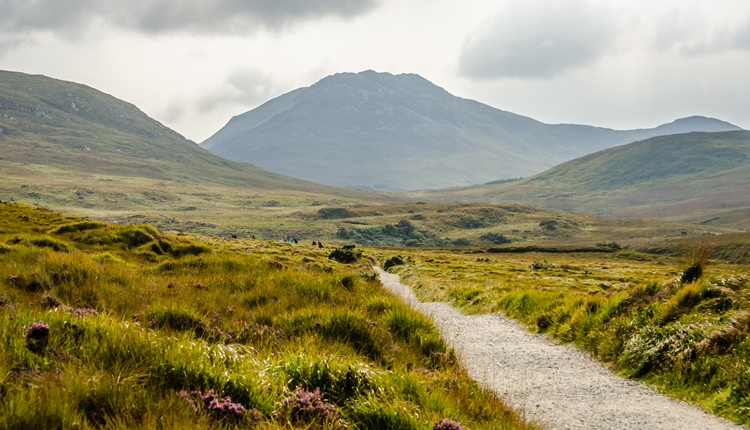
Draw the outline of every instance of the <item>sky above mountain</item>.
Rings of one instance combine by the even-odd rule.
[[[750,64],[750,3],[745,0],[525,0],[213,0],[0,0],[0,69],[40,74],[86,84],[135,104],[155,119],[200,143],[233,117],[277,96],[337,72],[367,70],[419,74],[454,94],[549,123],[581,123],[620,129],[652,127],[690,114],[716,117],[750,129],[750,80],[746,77]]]

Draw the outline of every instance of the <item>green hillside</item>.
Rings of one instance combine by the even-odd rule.
[[[25,429],[81,428],[277,429],[284,428],[433,429],[434,423],[449,420],[473,429],[531,428],[492,394],[479,388],[466,374],[431,322],[383,290],[367,258],[356,264],[341,264],[329,259],[327,251],[262,241],[221,242],[164,233],[145,225],[121,226],[83,220],[24,205],[0,203],[0,370],[0,428]]]
[[[271,173],[247,164],[228,161],[215,156],[149,117],[133,105],[86,86],[44,77],[0,70],[0,145],[2,152],[3,169],[16,164],[50,166],[63,170],[86,173],[165,180],[175,180],[198,184],[235,186],[266,189],[277,189],[334,193],[334,188],[321,186]]]
[[[606,150],[562,164],[538,175],[516,182],[437,192],[416,194],[420,197],[448,201],[482,201],[500,203],[520,203],[554,209],[587,213],[599,216],[622,217],[626,218],[649,217],[709,224],[742,229],[750,229],[750,131],[731,131],[715,133],[692,133],[658,137]]]
[[[329,187],[272,173],[248,164],[225,160],[210,153],[144,114],[137,107],[84,85],[20,73],[0,71],[0,173],[4,179],[0,183],[0,199],[48,207],[74,214],[121,222],[160,220],[170,229],[201,231],[214,234],[236,226],[236,222],[256,218],[255,211],[264,212],[270,208],[274,217],[291,208],[310,207],[331,204],[350,204],[364,200],[374,202],[394,199],[379,194]]]

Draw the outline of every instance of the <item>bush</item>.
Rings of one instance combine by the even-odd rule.
[[[398,256],[393,256],[388,259],[387,259],[383,265],[383,269],[387,271],[392,267],[405,265],[405,263],[402,257]]]
[[[688,250],[684,255],[688,262],[686,269],[684,269],[680,279],[682,283],[691,283],[697,281],[703,274],[704,269],[713,251],[711,246],[702,243],[697,245],[693,248]]]
[[[31,324],[26,330],[25,338],[26,342],[26,347],[31,351],[38,354],[44,351],[48,343],[49,337],[50,327],[42,321]]]
[[[357,262],[362,256],[362,251],[354,251],[355,245],[346,245],[342,248],[336,248],[329,254],[328,258],[341,263],[345,264],[349,264]]]
[[[282,404],[290,422],[295,425],[305,425],[314,422],[321,422],[327,424],[333,423],[336,419],[338,414],[336,407],[325,402],[319,388],[317,388],[313,391],[308,391],[299,386],[291,395],[283,400]]]
[[[88,221],[82,221],[75,223],[62,225],[52,230],[52,234],[63,234],[67,233],[80,232],[84,231],[97,229],[106,227],[107,224],[102,222]]]
[[[494,233],[491,232],[480,236],[480,240],[488,242],[495,245],[500,245],[510,243],[513,241],[502,234]]]

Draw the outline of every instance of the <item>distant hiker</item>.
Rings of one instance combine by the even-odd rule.
[[[231,236],[232,239],[237,239],[237,234],[232,233]]]
[[[314,248],[317,244],[316,241],[312,241],[312,245]]]
[[[253,233],[252,238],[253,240],[257,238],[255,236]]]
[[[294,243],[297,244],[299,243],[297,238],[294,238]]]
[[[318,248],[321,249],[323,248],[323,245],[321,241],[318,241]]]

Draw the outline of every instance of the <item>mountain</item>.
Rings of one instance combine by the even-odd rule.
[[[247,162],[278,173],[332,185],[357,188],[410,189],[432,189],[477,184],[496,179],[533,175],[563,162],[603,149],[658,135],[694,131],[715,131],[738,130],[737,126],[714,119],[699,117],[686,118],[652,129],[621,131],[581,125],[549,125],[530,118],[499,110],[475,101],[457,97],[416,74],[396,75],[367,71],[356,74],[342,73],[326,77],[310,87],[298,89],[278,97],[257,108],[233,118],[219,131],[200,145],[224,158]]]
[[[307,190],[321,190],[318,185],[272,173],[251,165],[226,160],[212,154],[146,115],[133,105],[86,86],[45,77],[0,70],[0,159],[5,165],[22,163],[47,166],[72,171],[184,181],[192,183],[264,188]]]
[[[381,201],[385,198],[374,193],[330,187],[270,172],[248,164],[220,158],[151,118],[131,104],[84,85],[15,72],[0,71],[0,198],[47,207],[73,214],[119,221],[132,218],[139,222],[148,221],[170,230],[198,230],[205,233],[218,234],[217,225],[232,225],[226,229],[239,229],[247,218],[272,208],[276,211],[350,201]],[[272,219],[268,222],[268,231],[282,229],[283,225]]]
[[[413,197],[455,202],[470,201],[529,204],[540,207],[605,216],[629,218],[646,217],[702,223],[741,229],[750,229],[750,137],[750,130],[711,133],[697,132],[657,137],[605,150],[562,164],[535,176],[515,182],[444,191],[427,192]]]

